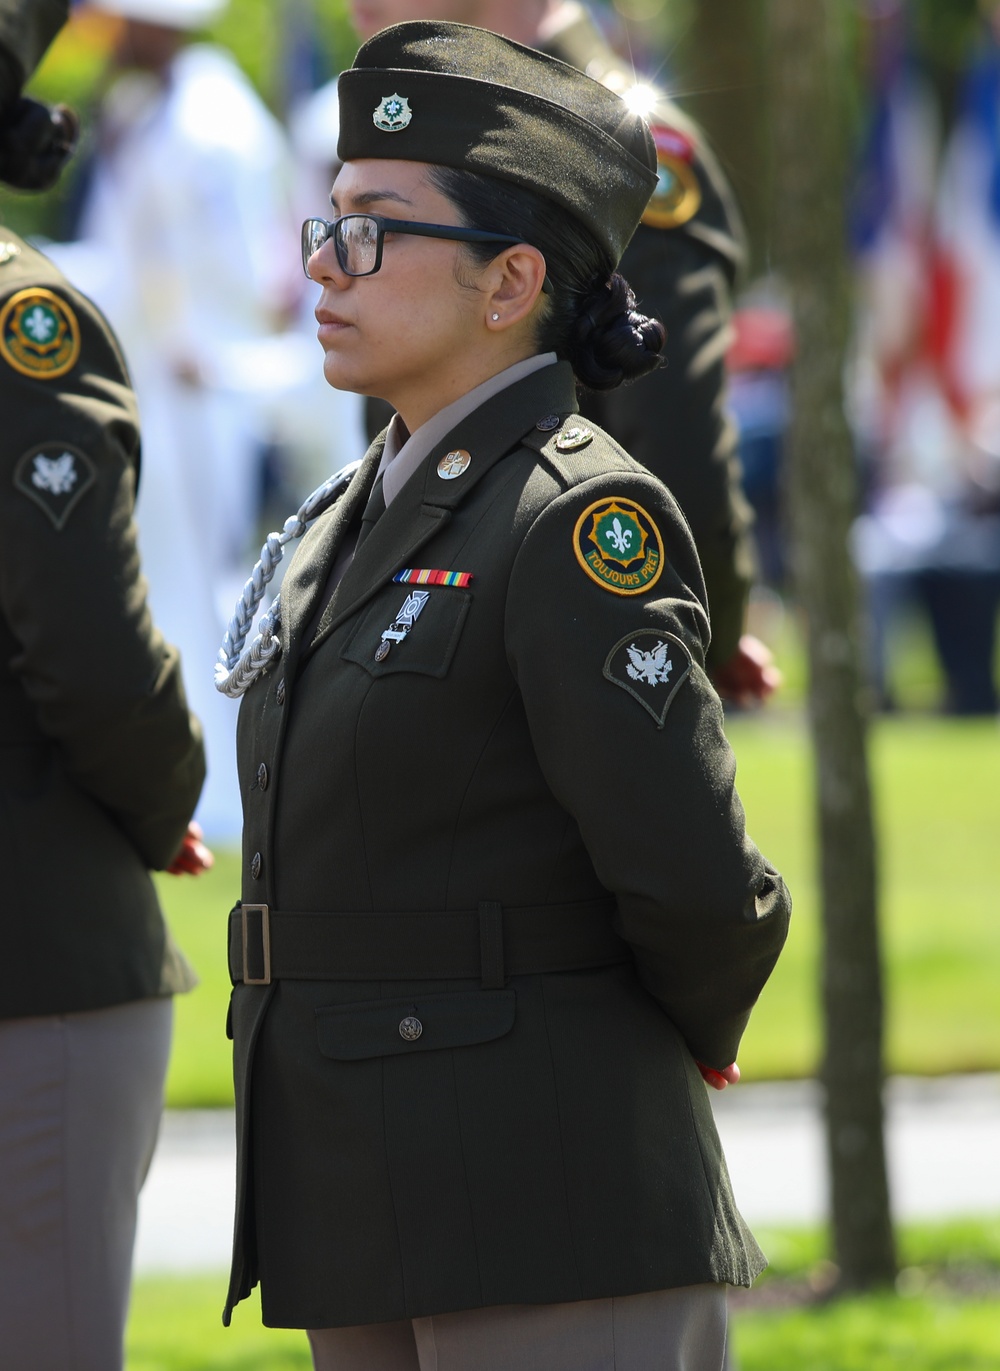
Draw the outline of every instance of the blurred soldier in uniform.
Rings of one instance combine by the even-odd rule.
[[[287,250],[298,234],[291,207],[291,163],[284,134],[230,54],[215,45],[190,41],[198,29],[223,10],[226,0],[93,0],[91,7],[119,18],[113,61],[114,80],[104,100],[78,228],[92,275],[79,274],[73,256],[56,254],[61,266],[87,289],[114,326],[130,362],[143,419],[145,480],[136,511],[142,552],[156,619],[182,654],[191,701],[205,728],[209,772],[197,815],[210,838],[233,839],[240,833],[233,718],[212,687],[212,664],[255,535],[265,430],[260,387],[251,375],[250,345],[271,338],[300,294]]]
[[[149,868],[199,872],[212,860],[190,820],[205,773],[200,731],[186,704],[176,653],[152,624],[140,571],[132,513],[140,462],[137,410],[120,348],[103,318],[46,257],[0,226],[0,756],[0,801],[4,817],[3,955],[0,975],[0,1363],[14,1371],[108,1371],[121,1367],[138,1196],[156,1141],[170,1041],[173,993],[191,988],[193,975],[165,929]],[[0,181],[24,191],[52,185],[76,138],[76,116],[20,97],[21,88],[66,17],[66,0],[0,0]]]
[[[743,229],[730,190],[696,126],[660,92],[638,80],[633,70],[612,50],[584,8],[568,0],[350,0],[353,23],[364,40],[388,25],[413,19],[432,18],[481,26],[559,58],[607,85],[650,121],[659,157],[659,184],[620,265],[635,292],[640,310],[658,317],[666,327],[665,365],[633,386],[581,396],[581,411],[596,421],[671,489],[692,527],[708,591],[713,635],[707,664],[720,695],[742,705],[767,697],[781,678],[763,644],[743,632],[754,561],[750,531],[752,516],[741,490],[736,428],[725,410],[725,354],[730,335],[731,290],[743,256]],[[370,437],[385,425],[390,413],[380,401],[370,404]]]

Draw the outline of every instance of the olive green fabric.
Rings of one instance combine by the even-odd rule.
[[[67,0],[0,0],[0,108],[17,93],[17,89],[30,78],[48,47],[67,19],[69,6]],[[2,59],[6,53],[16,68],[17,86],[11,89],[9,66],[5,71]]]
[[[492,175],[545,194],[582,221],[617,264],[655,185],[656,154],[644,119],[630,112],[618,96],[572,67],[483,29],[434,21],[399,24],[377,34],[360,48],[352,68],[339,77],[340,128],[338,154],[341,161],[378,158],[426,162]],[[407,101],[408,123],[386,132],[373,119],[384,99],[395,95]]]
[[[703,669],[708,632],[699,562],[685,522],[668,491],[599,430],[575,417],[575,386],[567,364],[545,367],[491,398],[440,442],[373,527],[306,641],[334,559],[365,508],[383,446],[374,444],[344,497],[307,532],[282,582],[282,658],[248,691],[239,713],[238,758],[245,811],[243,900],[287,911],[396,913],[556,905],[614,897],[613,926],[632,950],[627,964],[508,978],[502,991],[472,979],[284,981],[235,987],[232,1006],[238,1122],[238,1206],[230,1307],[260,1279],[264,1322],[278,1326],[337,1327],[495,1304],[579,1300],[712,1281],[748,1285],[764,1262],[736,1209],[697,1058],[719,1068],[734,1060],[747,1018],[785,938],[790,905],[782,880],[747,837],[719,702]],[[406,639],[375,655],[413,589],[430,594]],[[403,568],[471,572],[468,586],[402,585],[391,579]],[[597,508],[601,537],[643,554],[588,562]],[[472,458],[462,476],[442,480],[437,462],[456,448]],[[424,1013],[428,1026],[417,1040],[386,1026]],[[618,594],[598,577],[638,578],[638,594]],[[440,1020],[449,1026],[437,1049],[427,1045]]]
[[[677,228],[660,228],[641,222],[625,253],[619,268],[634,290],[641,310],[662,320],[667,332],[663,366],[629,387],[583,395],[580,407],[671,489],[692,529],[708,593],[712,631],[708,669],[723,665],[734,653],[744,626],[747,602],[756,567],[752,535],[752,512],[743,494],[736,427],[725,409],[725,358],[731,310],[731,293],[744,257],[744,230],[731,192],[701,132],[676,104],[661,94],[650,116],[653,123],[678,131],[692,142],[701,201],[696,214]],[[581,8],[549,40],[547,51],[617,89],[627,88],[636,78]]]
[[[186,707],[177,654],[152,626],[141,576],[132,514],[139,464],[138,414],[123,360],[107,324],[45,257],[0,226],[0,732],[0,785],[5,851],[4,954],[0,962],[0,1018],[94,1009],[190,987],[193,977],[166,932],[148,868],[163,867],[175,856],[198,797],[205,769],[199,728]],[[41,339],[55,316],[63,322],[66,372],[49,378],[44,347],[19,352],[24,340]]]

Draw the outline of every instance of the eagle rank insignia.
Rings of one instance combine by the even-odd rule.
[[[692,660],[687,648],[676,636],[661,630],[642,629],[619,640],[607,656],[603,671],[604,677],[630,694],[651,716],[659,728],[663,728],[666,714],[680,686],[691,672]]]

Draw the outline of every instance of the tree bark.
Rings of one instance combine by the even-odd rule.
[[[675,44],[670,59],[680,73],[678,91],[684,107],[701,124],[733,187],[746,224],[749,249],[748,274],[751,279],[768,268],[770,192],[766,134],[768,103],[764,0],[697,0],[692,9],[689,27]]]
[[[867,757],[867,719],[861,660],[860,595],[848,549],[849,528],[857,507],[854,457],[843,405],[842,377],[849,325],[850,287],[844,236],[848,83],[838,0],[770,0],[770,33],[773,73],[774,240],[777,262],[790,289],[797,341],[788,470],[795,591],[807,625],[810,730],[815,761],[824,943],[823,990],[825,1037],[822,1078],[825,1089],[834,1253],[843,1287],[863,1288],[894,1278],[895,1258],[884,1145],[882,1040],[883,1016],[874,837]]]

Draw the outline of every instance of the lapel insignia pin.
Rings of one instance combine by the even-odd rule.
[[[21,253],[18,245],[9,241],[0,241],[0,266],[5,265]]]
[[[373,123],[381,131],[392,133],[405,129],[411,122],[413,115],[407,98],[395,93],[383,98],[373,113]]]
[[[578,426],[573,426],[561,431],[556,440],[556,448],[561,453],[567,453],[577,451],[588,445],[593,440],[593,433],[589,428]]]
[[[382,633],[380,642],[374,654],[376,663],[385,660],[394,644],[402,642],[410,631],[429,599],[430,591],[414,591],[407,597],[390,626]]]
[[[463,449],[458,449],[448,453],[438,462],[437,473],[442,480],[452,480],[462,475],[468,468],[472,460],[469,452]]]

